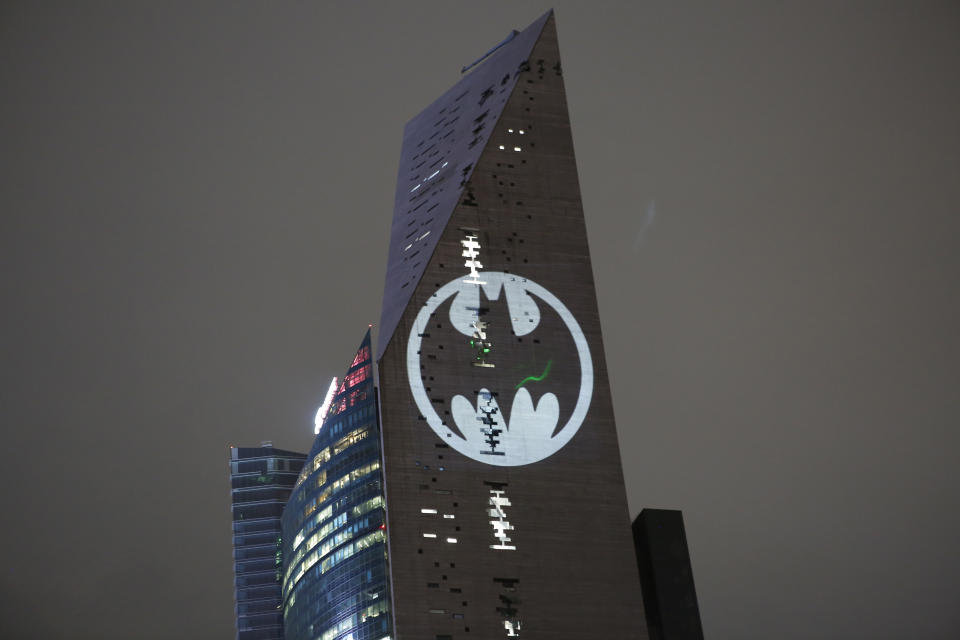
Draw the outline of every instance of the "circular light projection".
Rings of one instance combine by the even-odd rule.
[[[447,444],[462,454],[480,462],[496,466],[519,466],[534,463],[553,455],[570,441],[580,428],[588,412],[593,390],[593,370],[590,352],[584,333],[571,313],[559,299],[539,284],[517,275],[484,271],[479,274],[482,283],[466,282],[461,277],[449,282],[431,296],[417,314],[407,345],[407,370],[411,391],[417,407],[432,430]],[[450,320],[459,333],[470,336],[477,330],[478,320],[476,310],[479,306],[481,286],[488,300],[496,300],[504,294],[515,335],[521,336],[532,332],[541,321],[537,300],[550,306],[561,319],[571,335],[579,357],[580,371],[579,393],[572,414],[560,430],[556,431],[559,418],[559,402],[553,393],[544,393],[536,402],[525,385],[496,390],[502,399],[512,392],[512,403],[508,425],[491,390],[481,389],[475,400],[458,395],[450,400],[452,418],[463,437],[447,426],[434,409],[423,384],[420,357],[422,334],[427,332],[431,316],[451,297]]]

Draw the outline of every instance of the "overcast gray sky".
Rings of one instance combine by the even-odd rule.
[[[707,638],[955,638],[960,636],[960,434],[960,250],[960,6],[955,2],[694,2],[554,3],[632,516],[645,506],[683,509]],[[307,450],[313,417],[332,375],[341,375],[368,324],[378,320],[402,125],[458,79],[460,68],[550,7],[538,2],[180,2],[4,2],[0,6],[0,280],[3,301],[1,406],[4,441],[0,635],[6,638],[233,638],[227,446],[271,439],[280,447]]]

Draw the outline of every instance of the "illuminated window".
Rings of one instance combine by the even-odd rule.
[[[516,550],[516,546],[506,544],[513,540],[507,535],[507,531],[511,531],[515,529],[506,519],[506,514],[504,508],[512,505],[502,489],[490,489],[491,495],[489,499],[490,508],[487,513],[495,519],[489,521],[494,530],[494,536],[499,542],[498,544],[490,545],[490,549],[501,550]]]
[[[366,380],[371,376],[372,368],[370,364],[368,364],[346,375],[343,380],[338,391],[338,394],[342,393],[346,390]]]
[[[351,368],[363,362],[371,359],[370,347],[365,345],[361,350],[357,352],[354,360],[351,365]]]
[[[385,537],[384,531],[381,529],[357,539],[355,542],[344,545],[320,561],[323,556],[319,549],[311,553],[303,563],[293,580],[284,585],[285,594],[289,594],[291,589],[310,568],[319,563],[319,574],[325,573],[343,560],[352,556],[356,553],[373,545],[384,541]]]
[[[436,509],[428,508],[421,508],[420,512],[422,513],[420,514],[437,514],[437,510]]]
[[[422,534],[424,538],[429,538],[433,539],[437,538],[437,534],[435,533],[424,533]]]
[[[348,394],[340,395],[347,388],[356,384],[362,380],[355,380],[352,385],[343,386],[347,383],[347,378],[344,378],[344,382],[341,386],[341,391],[337,393],[339,397],[333,403],[328,413],[328,417],[333,417],[354,406],[366,400],[368,396],[368,391],[366,388],[360,389],[355,389]],[[370,374],[370,365],[369,365],[354,373],[362,375],[365,380]]]
[[[354,615],[346,618],[337,624],[331,627],[318,637],[318,640],[331,640],[342,633],[353,629],[356,625],[356,615]]]
[[[380,601],[369,606],[360,613],[360,621],[364,622],[369,618],[376,617],[383,613],[387,612],[389,609],[389,603],[386,601]]]
[[[521,624],[518,607],[519,601],[514,594],[517,590],[518,580],[509,578],[494,578],[494,582],[499,583],[502,590],[506,592],[499,595],[501,606],[495,608],[497,612],[503,619],[504,627],[507,637],[520,637]]]
[[[293,557],[284,576],[285,589],[289,589],[317,559],[322,557],[332,548],[351,538],[360,530],[369,526],[370,521],[368,517],[353,522],[350,528],[339,533],[335,533],[347,523],[347,513],[341,513],[310,536],[305,546],[299,548]],[[375,509],[382,507],[383,501],[382,496],[376,496],[360,504],[353,507],[350,511],[353,516],[361,516]],[[333,507],[328,505],[313,521],[322,522],[329,518]],[[320,544],[318,552],[308,557],[309,565],[299,566],[300,560]],[[295,549],[303,540],[305,531],[315,523],[311,523],[299,532],[296,538]],[[290,579],[296,569],[297,576],[292,582]]]
[[[483,266],[477,258],[479,254],[478,250],[481,246],[477,240],[477,236],[467,235],[465,240],[460,241],[463,248],[461,255],[467,259],[463,265],[471,270],[468,279],[464,280],[463,283],[482,285],[487,283],[479,280],[479,271]]]
[[[446,540],[447,543],[456,543],[458,542],[457,538],[451,537],[447,537]]]
[[[334,456],[339,454],[348,447],[367,438],[369,434],[369,429],[365,428],[361,428],[352,432],[332,446]]]

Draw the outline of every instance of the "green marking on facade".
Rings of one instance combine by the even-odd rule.
[[[521,387],[526,383],[532,381],[539,382],[546,378],[549,373],[552,364],[552,360],[548,360],[547,364],[543,372],[540,376],[529,376],[521,381],[517,386],[516,384],[515,391]]]

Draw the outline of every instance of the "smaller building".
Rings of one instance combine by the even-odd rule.
[[[368,330],[325,414],[302,472],[283,514],[283,620],[287,640],[388,640],[392,629],[386,553],[384,496],[381,474],[380,439],[371,355],[370,334]]]
[[[633,523],[633,530],[647,623],[650,640],[703,640],[702,628],[684,525],[681,510],[643,509]]]
[[[277,449],[269,442],[263,442],[260,447],[249,448],[231,447],[230,469],[237,640],[283,640],[280,575],[282,564],[280,540],[282,511],[304,464],[305,454]]]

